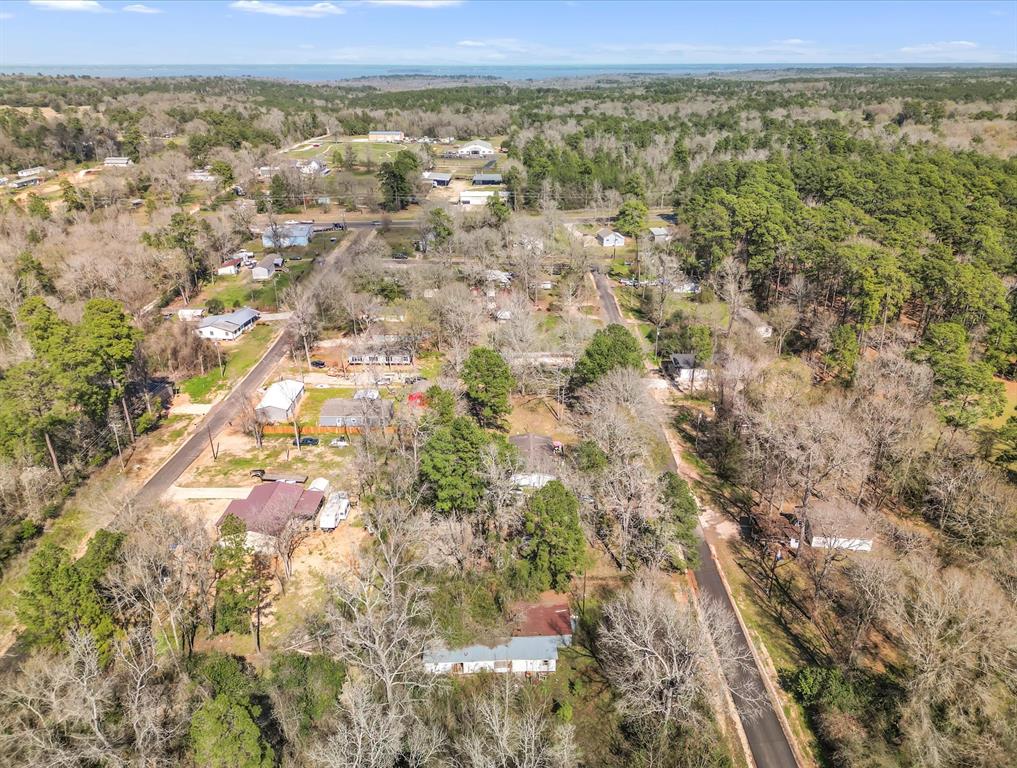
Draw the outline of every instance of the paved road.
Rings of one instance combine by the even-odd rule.
[[[195,432],[145,484],[134,498],[139,503],[154,502],[165,493],[209,445],[209,434],[213,440],[226,425],[239,415],[245,399],[258,389],[260,385],[285,354],[289,343],[288,333],[284,332],[272,345],[263,357],[245,377],[234,388],[227,397],[214,406],[202,420]],[[342,241],[318,266],[315,271],[335,260],[339,254],[346,250],[359,237],[354,234]]]
[[[244,400],[252,394],[284,355],[288,346],[288,335],[284,332],[272,345],[264,356],[226,398],[216,404],[202,420],[194,434],[185,442],[141,488],[135,498],[137,504],[152,503],[165,493],[209,445],[209,433],[213,440],[226,425],[240,414]]]
[[[763,702],[762,711],[751,717],[743,713],[751,712],[754,707],[745,701],[732,690],[732,696],[755,763],[758,768],[794,768],[798,765],[769,696]],[[736,631],[736,642],[746,658],[751,658],[751,648],[737,621],[732,604],[720,576],[719,568],[703,536],[702,530],[698,530],[700,565],[694,573],[701,594],[711,598],[727,615]],[[609,321],[613,323],[622,323],[623,319],[607,277],[600,273],[594,273],[594,278],[602,306]],[[754,665],[749,669],[723,670],[734,690],[745,690],[748,682],[761,691],[766,691],[761,671]],[[678,468],[669,450],[668,459],[671,470],[677,472]]]

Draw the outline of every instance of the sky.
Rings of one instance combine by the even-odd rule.
[[[533,2],[490,2],[483,0],[193,0],[126,2],[107,0],[1,0],[0,5],[0,71],[5,65],[338,64],[523,65],[552,64],[585,65],[797,63],[974,63],[1017,64],[1017,0],[981,2],[599,2],[588,0]]]

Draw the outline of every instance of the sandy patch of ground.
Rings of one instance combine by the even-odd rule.
[[[701,524],[713,532],[716,536],[722,540],[727,541],[739,538],[740,534],[739,527],[737,523],[722,515],[709,507],[703,506],[701,509],[700,518]]]

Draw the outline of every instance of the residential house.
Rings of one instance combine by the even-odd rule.
[[[753,328],[758,335],[762,338],[770,338],[773,333],[773,328],[767,323],[754,311],[746,306],[737,311],[738,319]]]
[[[671,241],[671,235],[668,229],[663,227],[652,227],[648,230],[651,241],[655,243],[667,243]]]
[[[272,554],[278,538],[291,520],[296,519],[303,528],[311,528],[325,495],[319,491],[306,490],[301,485],[278,482],[263,482],[251,489],[246,499],[233,499],[215,525],[219,529],[230,514],[239,518],[247,527],[246,542],[249,547],[264,554]]]
[[[460,192],[459,201],[459,205],[468,205],[479,206],[486,205],[490,199],[497,196],[504,200],[509,199],[509,192],[505,190],[480,190],[468,189]]]
[[[393,411],[393,401],[377,399],[349,399],[333,398],[325,401],[319,415],[318,426],[327,427],[360,428],[378,428],[387,426],[391,422]]]
[[[475,186],[480,186],[499,185],[503,183],[501,174],[497,173],[482,173],[476,174],[472,177],[472,184]]]
[[[325,175],[326,168],[325,164],[317,160],[311,160],[306,162],[299,162],[297,165],[298,171],[303,175],[310,176],[319,175]]]
[[[620,233],[609,228],[601,228],[596,234],[596,238],[599,244],[604,247],[620,247],[625,245],[625,238]]]
[[[367,351],[351,352],[348,356],[348,364],[353,365],[412,365],[413,357],[411,352],[404,350],[379,350],[375,351]]]
[[[555,672],[559,649],[571,644],[575,621],[566,602],[551,605],[535,604],[521,606],[510,636],[502,642],[494,644],[479,644],[450,649],[437,644],[423,654],[424,669],[433,674],[470,674],[485,672],[543,675]]]
[[[390,130],[376,130],[368,132],[368,141],[373,142],[402,142],[404,139],[404,134],[402,131]]]
[[[45,173],[46,169],[42,166],[37,166],[28,168],[17,171],[17,176],[20,178],[26,178],[36,176]]]
[[[15,190],[37,185],[42,181],[37,177],[33,176],[31,177],[19,178],[11,183],[9,186]]]
[[[704,387],[709,383],[710,373],[698,365],[694,353],[671,354],[664,364],[665,371],[679,386],[689,389],[694,389]]]
[[[677,283],[672,286],[672,292],[680,294],[690,294],[695,295],[701,293],[701,286],[699,282],[691,279],[686,279]]]
[[[203,169],[197,169],[192,171],[187,174],[187,181],[206,183],[215,183],[219,181],[218,177],[213,174],[207,167]]]
[[[293,223],[295,224],[271,225],[264,230],[262,236],[263,247],[277,249],[293,247],[308,247],[314,229],[312,224],[307,224]]]
[[[474,140],[466,143],[459,147],[455,154],[461,157],[487,157],[494,156],[496,153],[491,143],[483,140]]]
[[[275,272],[276,268],[276,259],[275,254],[266,254],[252,269],[252,279],[255,281],[265,281],[271,279]]]
[[[251,329],[256,323],[260,315],[257,311],[250,308],[245,307],[228,314],[210,316],[202,319],[196,331],[200,337],[213,340],[226,341],[232,341],[238,338],[245,332]]]
[[[864,511],[857,505],[843,498],[825,499],[812,498],[806,512],[797,516],[797,528],[802,532],[805,543],[816,549],[836,549],[867,552],[872,550],[874,541],[874,529]],[[796,538],[792,538],[790,542],[791,549],[797,549],[801,542]]]
[[[296,411],[297,405],[304,394],[305,390],[303,382],[290,379],[284,379],[270,385],[256,408],[256,413],[264,422],[275,423],[291,421]]]
[[[517,450],[522,461],[525,472],[513,476],[513,481],[520,487],[541,487],[555,477],[550,473],[558,467],[563,451],[563,444],[549,436],[530,433],[526,433],[509,437],[509,441]],[[539,486],[535,486],[537,482],[541,482]]]
[[[430,181],[433,187],[447,187],[450,183],[453,177],[452,173],[430,171],[426,171],[422,174],[422,178],[426,181]]]
[[[107,167],[124,167],[133,165],[133,160],[128,157],[111,156],[104,159],[103,165]]]

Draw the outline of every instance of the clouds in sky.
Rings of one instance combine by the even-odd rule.
[[[284,17],[317,18],[344,14],[346,9],[331,2],[318,2],[311,4],[286,4],[261,0],[234,0],[229,7],[240,11]]]
[[[123,7],[122,10],[129,13],[148,14],[159,14],[164,12],[160,9],[156,8],[144,5],[145,4],[130,4]]]
[[[109,11],[96,0],[29,0],[29,5],[36,7],[42,10],[99,13],[105,12]]]

